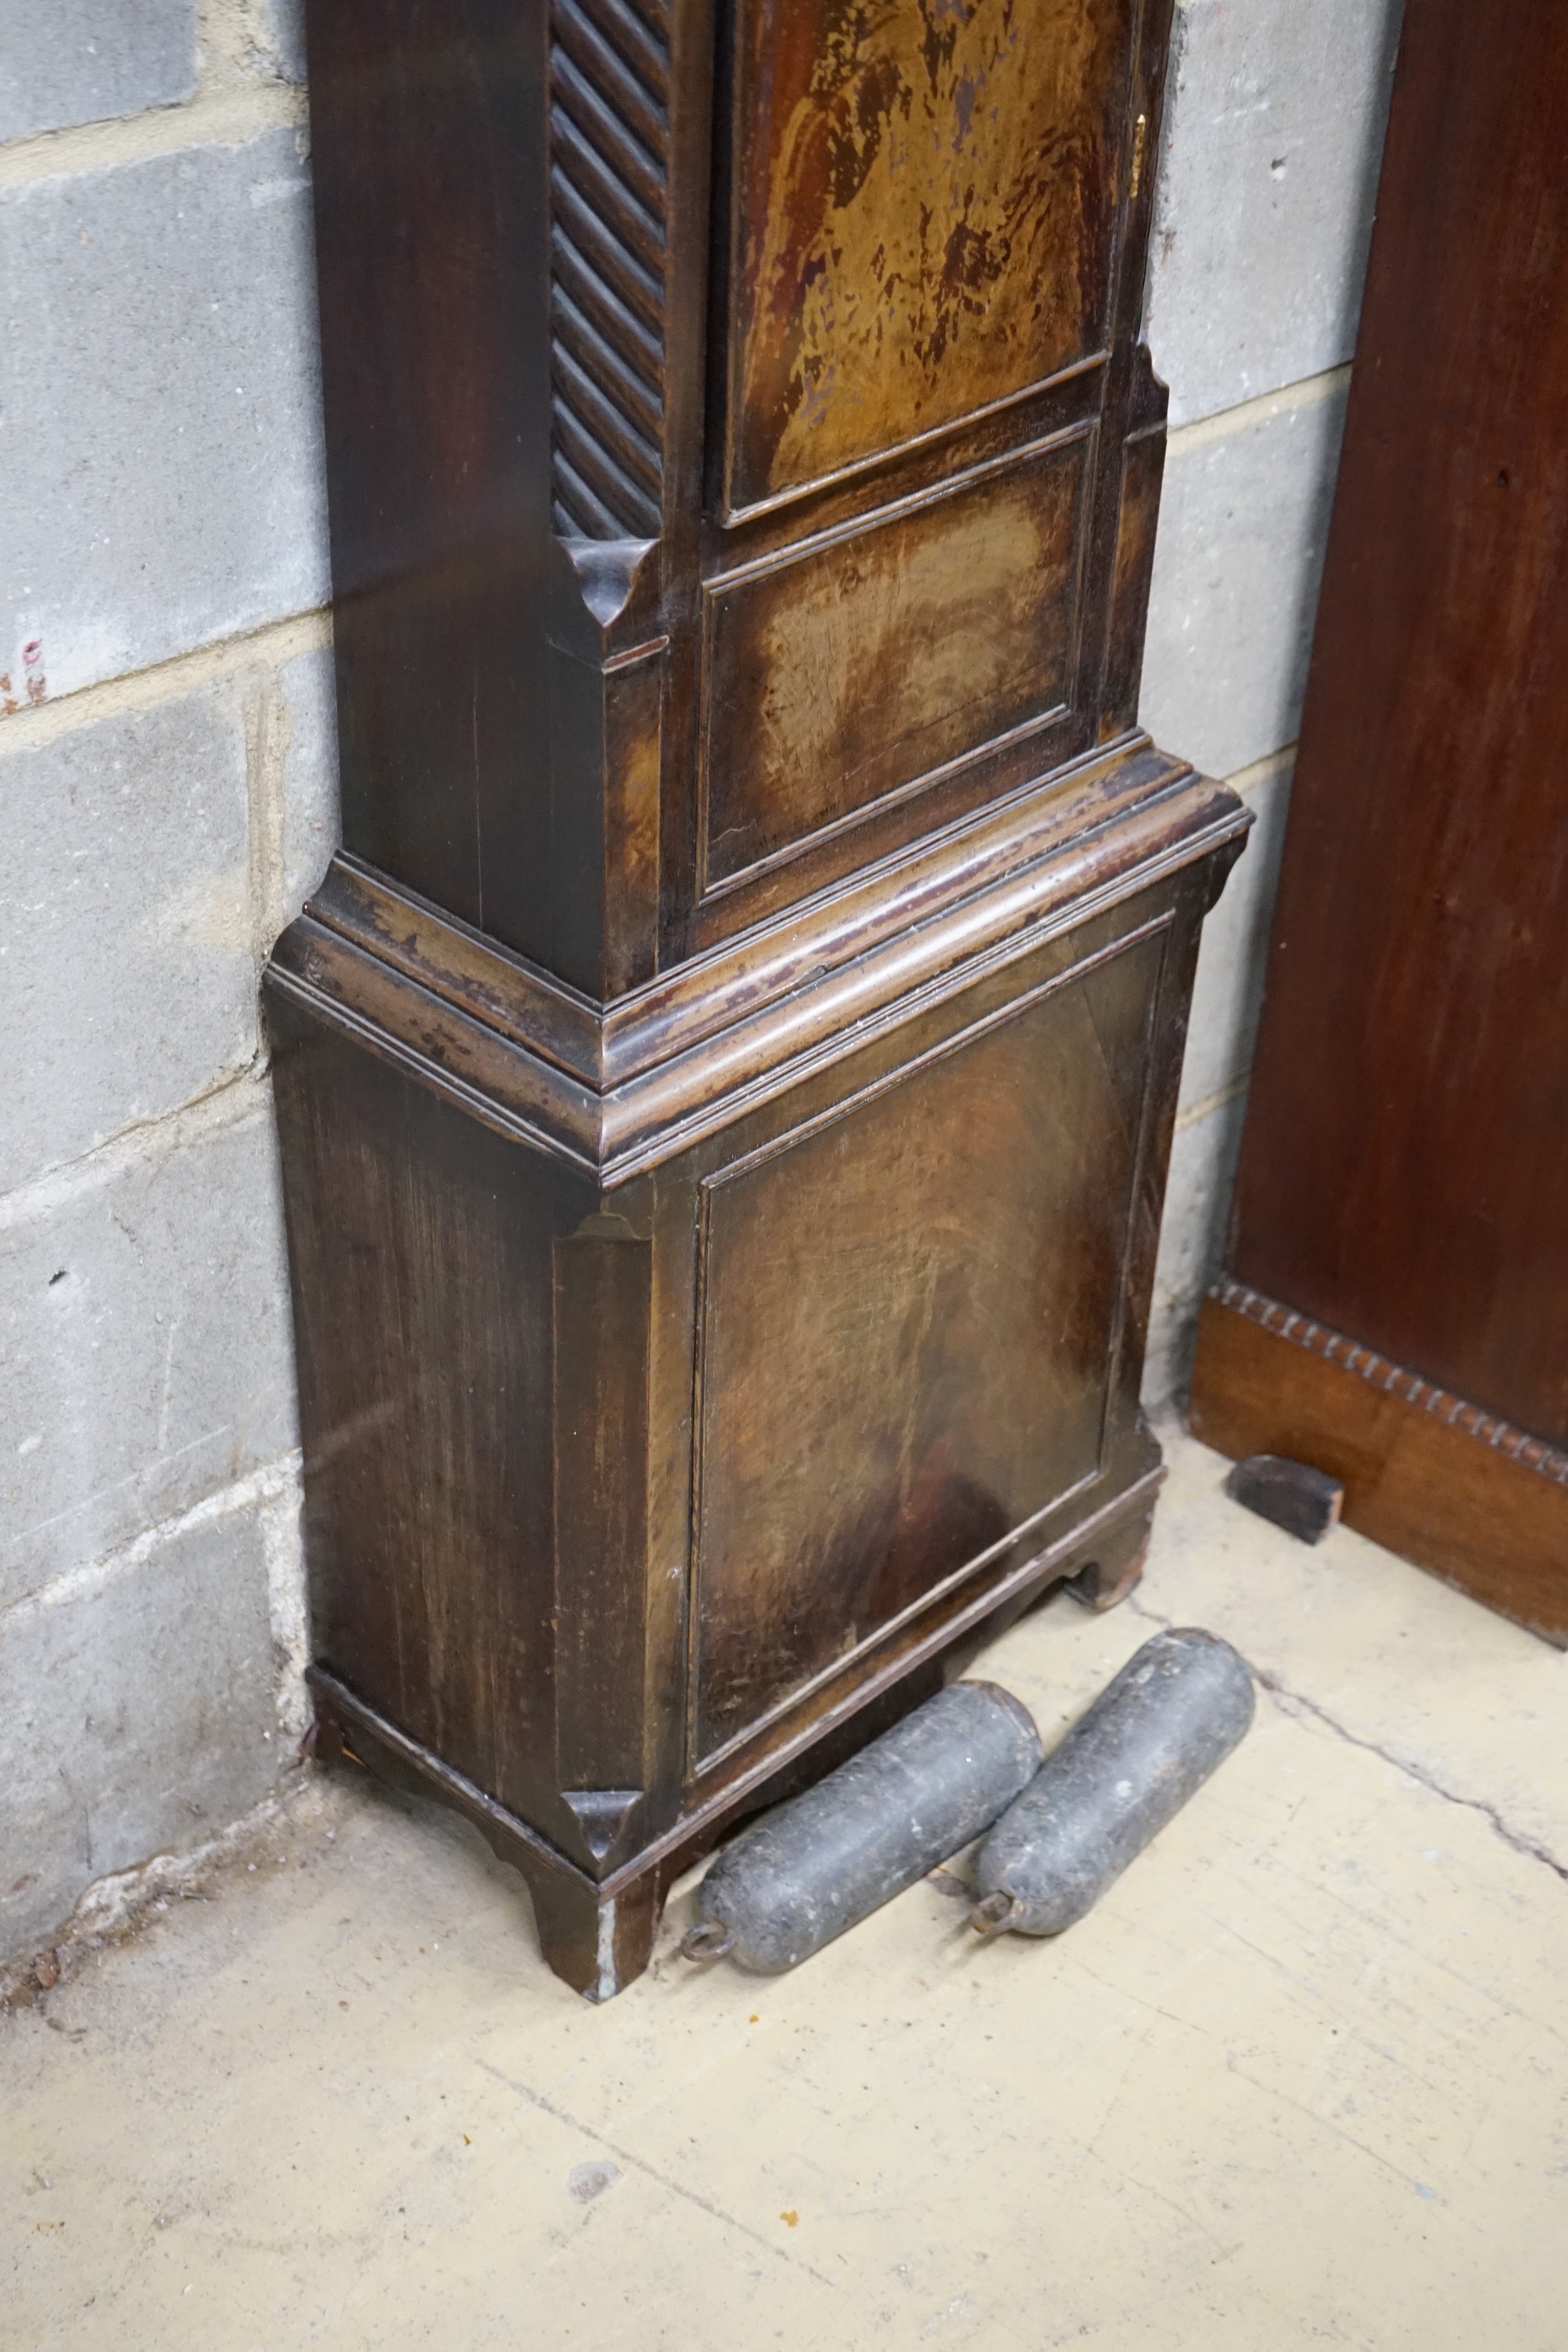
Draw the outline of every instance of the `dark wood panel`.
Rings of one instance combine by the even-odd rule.
[[[561,1790],[598,1802],[597,1823],[619,1833],[646,1786],[644,1705],[647,1559],[647,1501],[652,1247],[620,1214],[596,1212],[554,1246],[552,1298],[555,1760]],[[593,1801],[574,1807],[589,1825],[596,1820]]]
[[[1112,1340],[1124,1275],[1152,1002],[1163,943],[1148,937],[973,1038],[708,1183],[702,1286],[694,1738],[700,1758],[746,1733],[757,1718],[1097,1469]]]
[[[546,835],[548,816],[542,561],[550,530],[550,347],[545,277],[530,258],[542,238],[545,64],[542,12],[504,0],[364,0],[345,7],[315,2],[309,10],[311,126],[344,830],[349,847],[528,952],[548,940],[541,858],[519,854]]]
[[[395,1722],[510,1808],[550,1822],[556,1810],[552,1704],[552,1245],[595,1207],[595,1188],[473,1120],[273,994],[279,1125],[292,1178],[286,1191],[299,1360],[314,1656]]]
[[[554,969],[596,1001],[607,1003],[653,975],[656,967],[660,881],[659,807],[667,681],[666,648],[660,643],[642,656],[606,670],[552,646],[550,676],[552,760],[551,844],[557,879],[550,918]]]
[[[1191,1424],[1195,1435],[1236,1459],[1264,1451],[1310,1464],[1344,1483],[1344,1522],[1560,1645],[1568,1644],[1568,1460],[1504,1426],[1476,1406],[1444,1393],[1369,1349],[1275,1307],[1271,1328],[1266,1302],[1248,1293],[1241,1306],[1209,1298],[1203,1307]]]
[[[1106,661],[1100,707],[1100,736],[1107,741],[1136,726],[1153,555],[1165,455],[1163,423],[1128,440],[1123,448]]]
[[[736,32],[727,507],[734,512],[793,491],[1014,395],[1102,349],[1108,333],[1125,110],[1138,9],[1133,0],[1088,8],[1081,0],[902,0],[871,12],[847,0],[800,0],[783,9],[746,0]]]
[[[916,788],[985,747],[1065,711],[1073,692],[1083,521],[1092,436],[1082,434],[971,482],[709,589],[705,623],[703,879],[709,887],[729,881],[896,793]]]
[[[1479,10],[1468,0],[1408,0],[1239,1178],[1233,1270],[1246,1280],[1558,1444],[1568,1441],[1568,11],[1551,0]]]

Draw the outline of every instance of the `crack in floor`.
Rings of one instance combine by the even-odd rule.
[[[626,2166],[647,2176],[666,2190],[689,2202],[726,2226],[735,2230],[788,2265],[800,2269],[831,2289],[837,2283],[786,2246],[777,2244],[737,2217],[568,2112],[529,2085],[508,2075],[477,2053],[471,2063],[523,2100],[603,2147]]]
[[[1441,1800],[1479,1814],[1504,1843],[1519,1853],[1541,1864],[1568,1884],[1568,1868],[1549,1849],[1512,1827],[1494,1806],[1482,1800],[1463,1794],[1444,1785],[1419,1763],[1348,1728],[1319,1703],[1292,1689],[1277,1675],[1247,1660],[1255,1680],[1287,1715],[1314,1720],[1340,1739],[1378,1758]],[[1135,1593],[1124,1603],[1136,1617],[1169,1632],[1174,1622],[1149,1608]]]

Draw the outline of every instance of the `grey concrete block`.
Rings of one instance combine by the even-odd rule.
[[[195,0],[0,0],[0,142],[177,102],[192,94],[195,79]]]
[[[276,1780],[286,1754],[277,1718],[262,1507],[254,1500],[149,1538],[120,1562],[0,1615],[0,1961],[24,1956],[46,1941],[92,1882],[166,1852],[195,1848],[260,1799]]]
[[[1204,1101],[1245,1076],[1250,1066],[1259,1013],[1289,793],[1291,762],[1289,758],[1267,771],[1244,793],[1257,818],[1244,853],[1204,928],[1182,1079],[1181,1099],[1184,1108]]]
[[[1171,385],[1173,424],[1209,415],[1343,363],[1353,349],[1400,16],[1400,0],[1185,0],[1176,17],[1146,309],[1147,330],[1158,369]]]
[[[215,145],[11,189],[0,200],[0,282],[6,289],[0,361],[0,665],[14,697],[61,694],[325,601],[328,583],[308,178],[292,130],[279,130],[235,149]]]
[[[1245,1111],[1245,1096],[1236,1097],[1176,1130],[1155,1273],[1142,1394],[1151,1406],[1184,1394],[1189,1384],[1198,1307],[1222,1265]]]
[[[0,968],[7,1013],[0,1029],[0,1192],[74,1157],[123,1129],[176,1108],[251,1058],[258,1046],[256,966],[251,929],[245,734],[237,688],[216,688],[142,712],[113,717],[33,749],[9,750],[0,723],[0,829],[8,851],[0,870]]]
[[[66,1177],[14,1197],[14,1215],[0,1226],[0,1606],[183,1510],[289,1450],[296,1441],[295,1404],[275,1140],[266,1097],[255,1087],[247,1114],[159,1159],[130,1160],[121,1146]]]
[[[341,837],[334,681],[331,652],[328,649],[298,656],[284,666],[281,676],[289,737],[283,770],[283,875],[284,920],[291,920],[320,881]]]
[[[1280,404],[1234,431],[1204,425],[1173,436],[1165,477],[1152,591],[1141,716],[1159,742],[1215,776],[1231,774],[1292,743],[1298,730],[1344,417],[1344,392]]]

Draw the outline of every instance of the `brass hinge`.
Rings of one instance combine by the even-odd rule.
[[[1136,120],[1129,194],[1129,203],[1136,201],[1141,184],[1147,130],[1147,116],[1141,112]]]

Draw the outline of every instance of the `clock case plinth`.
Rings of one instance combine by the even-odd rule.
[[[830,1],[667,13],[658,0],[378,1],[349,12],[316,0],[308,12],[346,847],[268,970],[301,1394],[314,1689],[321,1744],[444,1794],[529,1878],[547,1958],[581,1991],[607,1998],[645,1964],[668,1882],[731,1822],[868,1737],[1055,1580],[1109,1598],[1134,1573],[1162,1473],[1136,1399],[1198,931],[1249,821],[1234,795],[1156,750],[1134,723],[1166,404],[1136,337],[1167,10],[1126,0],[981,0],[939,40],[909,0],[876,32]]]

